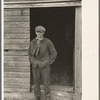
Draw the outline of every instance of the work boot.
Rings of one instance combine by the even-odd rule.
[[[51,96],[47,96],[45,100],[51,100]]]
[[[40,100],[40,97],[36,97],[36,100]]]

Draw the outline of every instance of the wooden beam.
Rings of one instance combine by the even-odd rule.
[[[37,3],[42,3],[55,2],[67,2],[76,1],[74,2],[79,1],[81,0],[4,0],[4,2],[17,2],[15,1],[22,3],[20,2],[29,3],[27,2],[34,3],[32,2]]]
[[[4,8],[31,8],[44,7],[63,7],[76,6],[81,6],[81,2],[80,1],[76,2],[75,1],[71,2],[56,2],[58,1],[54,2],[45,2],[47,3],[42,2],[38,3],[36,1],[36,4],[33,0],[33,2],[5,2],[4,4]]]
[[[82,15],[81,11],[81,7],[76,7],[75,10],[75,76],[74,74],[75,78],[75,92],[76,98],[75,96],[74,100],[81,100],[82,86],[82,19],[81,15]]]

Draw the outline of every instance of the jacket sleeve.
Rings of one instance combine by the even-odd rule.
[[[57,52],[52,42],[50,40],[48,44],[50,56],[49,59],[49,63],[52,64],[55,60],[57,56]]]

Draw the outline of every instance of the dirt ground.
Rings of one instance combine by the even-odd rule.
[[[33,92],[29,93],[20,93],[22,92],[18,93],[19,92],[15,93],[14,92],[12,93],[4,93],[4,98],[3,96],[4,99],[2,100],[35,100],[35,97],[34,92],[32,93]],[[64,92],[60,91],[52,91],[51,94],[51,100],[73,100],[73,93]],[[44,93],[44,91],[42,91],[41,100],[45,100]]]

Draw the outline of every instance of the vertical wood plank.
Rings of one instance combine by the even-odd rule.
[[[81,89],[82,87],[82,46],[81,48],[82,44],[82,23],[81,18],[82,20],[81,15],[81,7],[76,7],[75,10],[75,93],[77,96],[77,100],[80,100],[80,95],[82,91]]]

